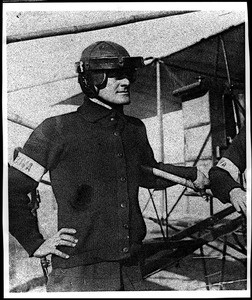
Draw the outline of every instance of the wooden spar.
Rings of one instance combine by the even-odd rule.
[[[163,128],[163,109],[161,99],[161,89],[160,70],[160,63],[158,59],[156,61],[156,71],[157,97],[157,112],[159,135],[159,160],[163,162],[164,162],[164,147]]]
[[[179,240],[186,237],[189,237],[197,232],[205,229],[210,226],[212,226],[225,217],[237,211],[235,209],[233,206],[230,206],[226,208],[206,219],[201,221],[190,227],[189,227],[182,231],[174,235],[169,239],[174,240]]]
[[[81,25],[79,26],[73,26],[60,28],[49,30],[44,30],[35,32],[31,32],[26,34],[13,35],[7,36],[7,41],[6,39],[7,44],[12,43],[30,40],[62,35],[73,34],[92,31],[124,25],[132,23],[160,18],[189,13],[196,12],[198,11],[163,11],[161,12],[152,12],[148,14],[133,15],[129,17],[123,18],[118,19],[112,22],[108,21],[101,22]]]
[[[227,75],[227,77],[229,89],[231,89],[232,84],[231,83],[231,78],[229,68],[227,57],[225,46],[224,40],[223,39],[221,35],[220,34],[220,39],[222,47],[224,58],[225,64]],[[233,112],[235,124],[236,132],[237,135],[239,132],[239,128],[238,124],[236,108],[235,109],[234,99],[232,98],[231,100]]]
[[[156,176],[163,178],[176,183],[190,188],[194,190],[196,189],[191,181],[186,179],[172,174],[165,171],[147,166],[142,166],[142,169],[147,172],[152,173]],[[205,195],[209,195],[212,196],[212,194],[210,190],[208,189],[205,194]]]
[[[31,129],[34,130],[38,124],[35,124],[35,123],[28,120],[20,116],[19,115],[12,112],[8,112],[7,120],[8,119],[10,121],[23,126]]]
[[[159,157],[159,161],[164,162],[164,142],[163,123],[163,108],[161,98],[161,86],[160,67],[160,62],[157,58],[156,63],[156,82],[157,102],[157,112],[158,130],[158,134],[159,140],[158,138],[159,151],[158,153]],[[161,214],[163,215],[165,204],[166,203],[165,192],[163,189],[161,192]]]
[[[227,224],[223,224],[219,226],[216,222],[232,211],[230,208],[229,210],[225,209],[221,213],[216,214],[216,218],[212,224],[208,223],[209,219],[204,220],[200,222],[200,226],[195,225],[188,228],[188,230],[185,235],[179,237],[182,238],[189,238],[191,233],[198,234],[204,232],[198,238],[188,239],[183,240],[171,239],[167,241],[157,242],[152,243],[147,241],[143,244],[143,248],[145,252],[146,258],[152,255],[156,255],[160,250],[160,254],[157,259],[149,260],[142,268],[143,277],[146,278],[152,275],[173,265],[179,261],[183,258],[192,253],[204,245],[209,243],[224,235],[228,234],[236,230],[243,222],[243,218],[244,217],[240,216],[228,221]],[[246,255],[246,249],[244,253]],[[184,233],[186,232],[182,231]]]

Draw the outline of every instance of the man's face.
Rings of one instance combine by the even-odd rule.
[[[130,82],[132,81],[132,77],[133,75],[132,71],[122,70],[112,70],[107,73],[108,78],[107,79],[107,83],[105,88],[99,90],[98,95],[105,102],[118,105],[126,105],[130,103]]]

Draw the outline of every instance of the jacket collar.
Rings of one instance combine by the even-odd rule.
[[[123,114],[118,112],[114,109],[110,109],[103,106],[90,100],[90,99],[86,97],[85,96],[83,104],[76,110],[88,121],[91,122],[95,122],[110,115],[110,116],[114,116],[117,114],[121,115],[119,116],[124,116]]]

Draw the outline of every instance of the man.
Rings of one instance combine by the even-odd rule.
[[[245,178],[243,178],[243,182],[241,182],[242,176],[246,169],[246,126],[244,125],[234,139],[219,161],[216,166],[212,167],[209,171],[209,176],[211,189],[214,196],[224,203],[230,202],[239,213],[246,215],[246,191],[244,187],[247,182],[244,182]]]
[[[47,291],[67,291],[126,290],[141,289],[142,280],[140,272],[141,244],[147,232],[138,201],[139,186],[150,188],[165,188],[175,184],[143,172],[141,166],[145,165],[162,169],[193,181],[196,190],[203,191],[209,180],[195,167],[178,167],[168,164],[157,164],[147,138],[145,126],[141,120],[124,115],[122,106],[130,104],[130,85],[135,79],[136,69],[143,66],[143,57],[131,57],[123,47],[110,41],[101,41],[91,45],[83,51],[80,62],[77,64],[78,80],[85,95],[84,102],[76,111],[47,119],[35,129],[9,169],[9,193],[10,231],[31,256],[42,257],[52,254],[52,269],[47,286]],[[29,200],[27,194],[35,188],[46,171],[50,173],[51,184],[58,206],[58,232],[46,241],[39,232],[36,218],[31,214],[27,204]],[[129,278],[132,273],[134,278]]]

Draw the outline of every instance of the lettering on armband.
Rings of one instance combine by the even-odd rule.
[[[45,168],[31,158],[24,154],[20,152],[19,152],[17,157],[15,159],[12,164],[12,166],[33,179],[38,182],[40,181],[45,172]]]
[[[223,169],[227,171],[235,181],[239,182],[239,174],[240,172],[238,168],[232,161],[227,158],[224,157],[220,159],[220,160],[217,164],[218,167]]]

